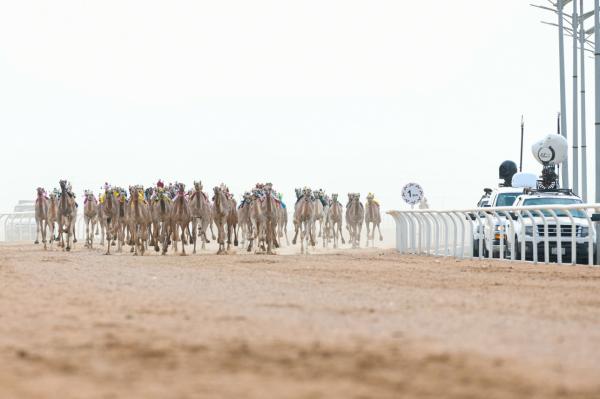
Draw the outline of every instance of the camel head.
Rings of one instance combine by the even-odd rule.
[[[183,183],[176,183],[175,185],[177,192],[178,195],[183,196],[185,195],[185,184]]]
[[[368,193],[367,197],[366,198],[369,203],[371,203],[374,199],[375,197],[373,193]]]
[[[60,179],[59,184],[61,188],[61,190],[65,191],[67,188],[67,181],[65,180],[61,180]]]
[[[57,191],[56,187],[49,195],[49,197],[51,201],[55,201],[57,198],[58,189]]]
[[[305,200],[306,201],[310,201],[312,198],[312,190],[309,188],[305,187],[302,191],[302,196]]]
[[[338,194],[337,193],[333,193],[332,196],[332,200],[333,202],[337,202],[338,196]]]
[[[358,193],[349,193],[348,196],[349,202],[351,202],[358,203],[360,198],[360,194]]]
[[[85,190],[84,194],[85,198],[85,202],[94,201],[94,195],[92,191],[90,190]]]
[[[43,197],[45,193],[45,192],[44,188],[40,187],[36,187],[38,188],[36,189],[38,197]]]
[[[194,181],[194,187],[196,191],[201,192],[203,190],[203,186],[201,181]]]
[[[264,189],[268,196],[269,195],[271,194],[273,190],[272,185],[271,183],[267,183],[264,185]]]

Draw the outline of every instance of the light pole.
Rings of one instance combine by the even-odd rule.
[[[579,19],[579,34],[580,56],[580,88],[581,102],[580,106],[581,110],[581,147],[582,169],[581,178],[582,176],[582,198],[585,203],[587,203],[588,194],[587,173],[587,149],[586,126],[586,112],[585,89],[585,52],[584,48],[585,40],[585,36],[584,21],[586,17],[583,11],[583,0],[580,0],[580,10],[581,16]]]
[[[600,42],[599,38],[600,34],[600,0],[594,0],[594,31],[595,37],[594,41],[595,43],[594,47],[595,81],[595,159],[595,202],[600,204]]]
[[[563,10],[565,1],[571,1],[569,0],[558,0],[557,6],[558,12],[558,18],[559,50],[559,60],[560,82],[560,98],[561,120],[561,133],[565,139],[568,139],[567,129],[566,106],[565,72],[564,57],[564,38],[563,15]],[[569,178],[568,157],[563,164],[562,177],[562,188],[569,188]]]
[[[578,37],[577,29],[578,19],[577,0],[573,1],[572,27],[573,49],[572,53],[573,61],[573,116],[573,157],[572,161],[573,169],[573,190],[576,194],[580,194],[579,185],[579,149],[578,126],[578,92],[577,94],[578,85],[577,68],[578,70],[577,49],[578,44],[577,35]]]

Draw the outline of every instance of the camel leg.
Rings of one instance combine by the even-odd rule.
[[[294,245],[296,244],[299,231],[299,228],[298,223],[294,223],[295,233],[295,234],[292,240],[292,244]]]
[[[69,223],[68,227],[66,230],[67,239],[66,240],[66,251],[70,251],[71,249],[71,236],[72,230],[71,223]]]
[[[380,228],[380,224],[378,222],[377,226],[379,234],[379,237],[380,241],[383,241],[383,236],[382,236]]]
[[[206,249],[206,243],[209,243],[206,232],[208,226],[204,223],[206,222],[202,222],[201,229],[201,236],[202,244],[201,249],[204,250]]]
[[[300,230],[301,239],[300,244],[301,242],[301,254],[303,254],[305,253],[304,246],[305,235],[305,230],[304,226],[300,226],[301,232]]]
[[[216,238],[213,230],[213,223],[211,222],[209,222],[209,226],[211,233],[212,239],[213,241],[217,239]]]
[[[92,231],[90,235],[90,249],[93,249],[94,229],[97,229],[97,225],[96,222],[92,222]]]
[[[106,255],[110,255],[111,240],[110,221],[107,220],[106,228],[106,232],[107,250],[105,254]]]
[[[146,247],[147,241],[148,235],[147,237],[148,231],[148,227],[145,225],[141,225],[143,226],[140,226],[141,233],[140,242],[140,251],[142,256],[144,255]]]
[[[236,246],[237,247],[239,243],[238,238],[237,228],[237,224],[235,225],[234,226],[233,232],[234,236],[234,246]]]
[[[34,244],[39,244],[39,238],[41,227],[40,228],[41,220],[36,220],[36,238],[34,242]]]
[[[343,230],[341,224],[341,223],[338,224],[339,234],[343,245],[344,243],[345,245],[345,240],[343,236]]]
[[[197,234],[196,234],[198,226],[197,218],[193,218],[192,223],[192,230],[194,233],[191,238],[192,238],[193,242],[193,254],[196,254],[196,250]]]
[[[86,218],[84,218],[84,222],[86,227],[85,238],[85,242],[84,246],[87,247],[89,246],[89,220],[86,220]]]
[[[186,228],[183,222],[180,225],[181,233],[180,237],[181,245],[182,251],[181,249],[181,254],[182,256],[186,256],[185,245],[185,230]]]

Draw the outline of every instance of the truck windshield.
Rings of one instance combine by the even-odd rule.
[[[498,194],[496,199],[496,203],[495,206],[497,207],[512,206],[514,203],[516,199],[523,192],[519,192],[517,193],[506,193]]]
[[[580,204],[583,202],[581,200],[574,198],[564,198],[556,197],[558,198],[551,197],[553,198],[536,198],[526,199],[523,203],[524,206],[530,206],[553,205],[567,205]],[[570,212],[573,217],[580,218],[585,218],[586,216],[585,211],[581,210],[571,210]],[[556,215],[560,217],[567,217],[567,213],[565,211],[555,210]],[[545,217],[552,217],[551,213],[547,211],[542,211]],[[538,212],[531,212],[535,216]],[[529,215],[523,214],[524,217],[528,217]]]

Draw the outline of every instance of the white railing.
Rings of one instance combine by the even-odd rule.
[[[573,264],[582,263],[591,265],[598,264],[598,259],[596,245],[600,219],[600,204],[576,204],[568,205],[475,208],[459,210],[418,210],[388,211],[396,223],[396,248],[400,253],[451,256],[458,258],[494,258],[513,261],[519,260],[548,263],[552,262]]]
[[[20,212],[16,212],[0,213],[0,242],[4,241],[8,242],[25,241],[34,241],[36,237],[36,230],[35,213],[32,211],[24,211]],[[76,223],[76,235],[78,239],[83,240],[85,233],[85,226],[82,213],[78,213]]]

